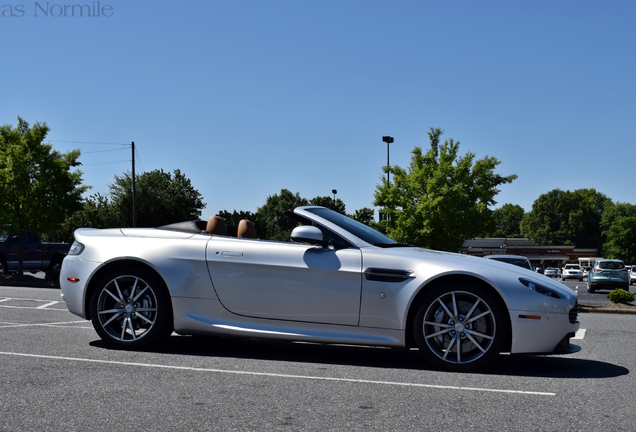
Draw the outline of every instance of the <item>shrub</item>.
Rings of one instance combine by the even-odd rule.
[[[614,303],[619,303],[626,304],[634,301],[635,296],[634,293],[627,291],[623,289],[616,289],[605,296],[610,299]]]

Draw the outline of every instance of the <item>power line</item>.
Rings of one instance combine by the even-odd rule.
[[[60,140],[59,140],[50,140],[50,142],[64,143],[83,144],[105,145],[113,145],[126,146],[130,146],[130,143],[118,143],[98,142],[74,141]]]
[[[90,166],[104,165],[111,164],[129,163],[132,161],[128,160],[119,160],[121,161],[103,162],[102,163],[86,164],[82,163],[82,167],[83,165],[85,167]]]
[[[90,154],[110,152],[125,150],[130,149],[131,143],[100,142],[79,141],[69,140],[50,140],[50,142],[57,143],[85,144],[96,145],[109,145],[120,146],[123,148],[105,150],[85,151],[81,153],[82,156]],[[93,166],[111,164],[115,164],[127,162],[132,162],[129,158],[128,160],[107,162],[86,164],[81,164],[86,167],[89,166]],[[135,156],[136,161],[135,165],[140,165],[140,172],[145,173],[138,149],[135,146]]]
[[[128,150],[125,148],[122,148],[118,149],[102,150],[90,151],[82,152],[81,155],[88,154],[100,153],[109,152],[113,152],[117,151]]]

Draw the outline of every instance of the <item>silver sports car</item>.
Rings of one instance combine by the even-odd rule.
[[[416,347],[431,367],[462,371],[485,366],[501,352],[557,354],[579,351],[569,340],[579,328],[577,294],[559,282],[534,272],[504,263],[469,256],[424,249],[398,243],[363,224],[323,207],[303,206],[288,213],[299,222],[289,242],[258,239],[249,221],[241,221],[236,235],[229,235],[222,219],[213,216],[209,221],[189,221],[156,228],[80,229],[75,232],[75,241],[61,268],[61,289],[69,311],[91,321],[102,340],[117,348],[144,349],[171,335],[220,335],[409,348]]]

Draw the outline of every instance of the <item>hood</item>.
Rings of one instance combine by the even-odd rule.
[[[576,293],[565,285],[547,276],[509,263],[456,253],[439,251],[415,247],[402,247],[398,248],[376,249],[373,252],[382,254],[389,265],[406,270],[427,273],[432,270],[432,274],[445,273],[456,273],[471,274],[490,282],[497,286],[505,285],[506,281],[525,279],[541,285],[549,287],[569,298],[576,297]],[[370,252],[366,247],[365,253]]]

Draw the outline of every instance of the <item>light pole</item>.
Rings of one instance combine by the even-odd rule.
[[[336,189],[332,189],[332,192],[334,196],[334,206],[336,202],[336,197],[337,191]]]
[[[387,144],[387,184],[389,183],[390,177],[389,178],[390,173],[389,154],[389,144],[394,142],[394,138],[390,136],[383,136],[381,140]]]

